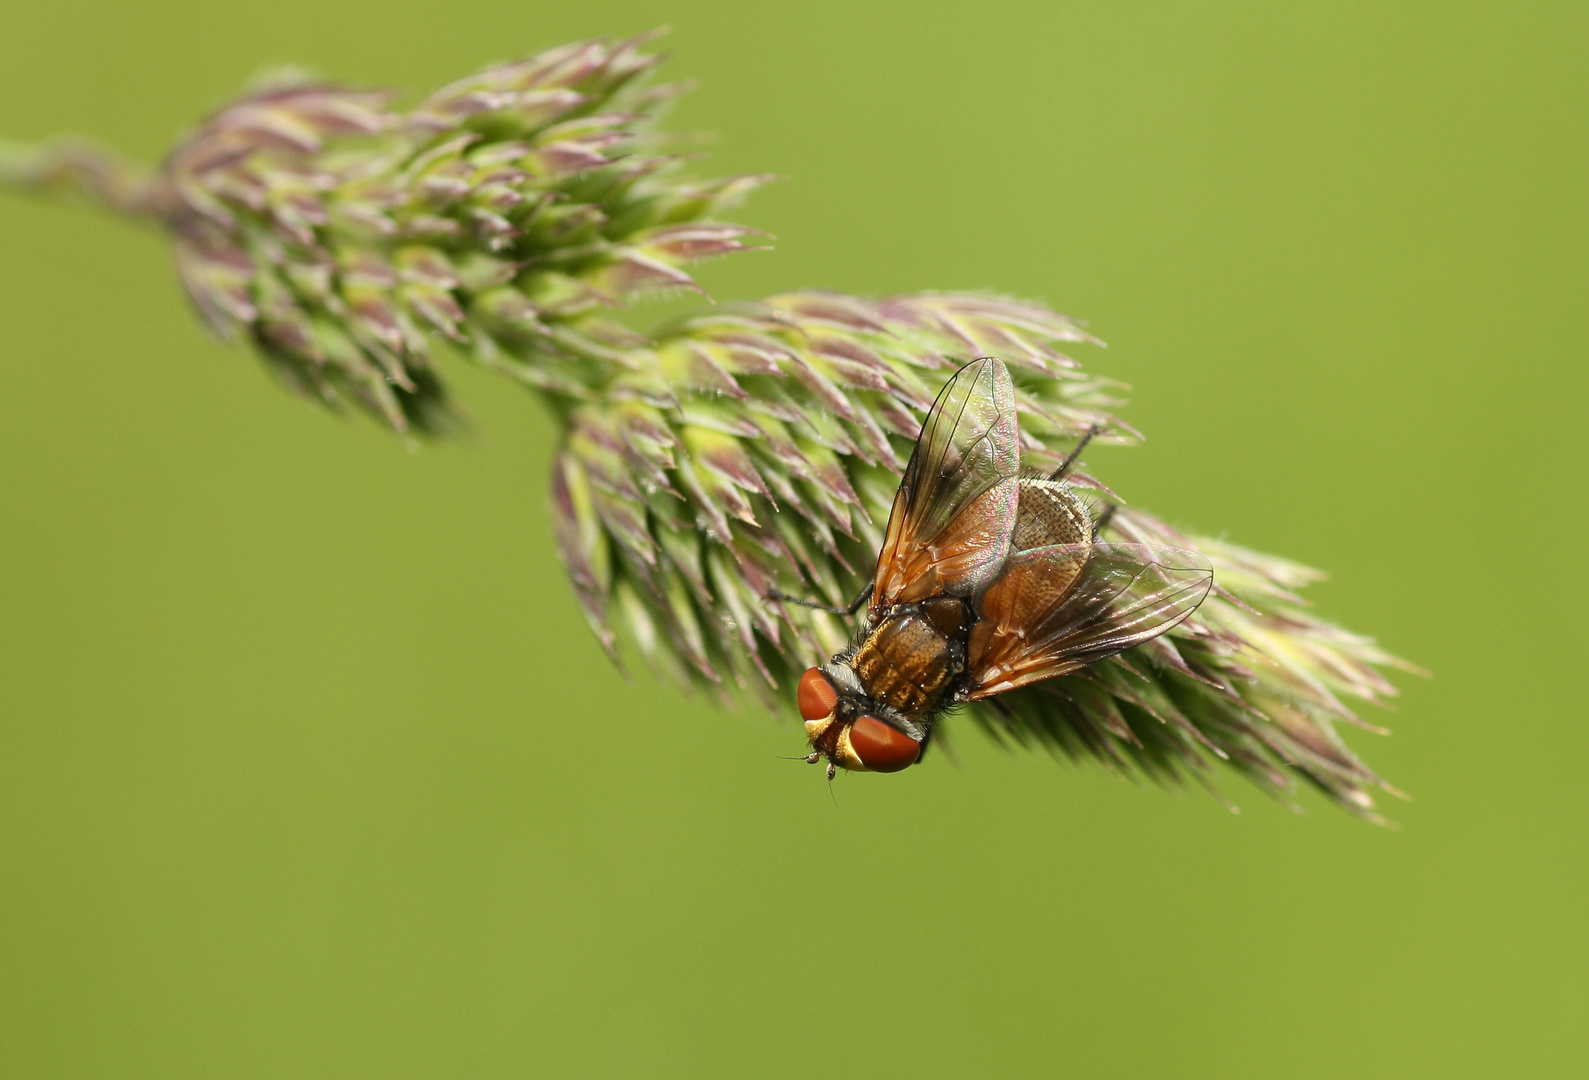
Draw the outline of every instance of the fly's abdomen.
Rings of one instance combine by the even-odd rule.
[[[869,696],[911,717],[918,717],[930,712],[942,704],[961,668],[963,651],[920,613],[908,611],[884,619],[864,641],[850,662]]]
[[[1090,543],[1094,537],[1094,527],[1088,508],[1069,485],[1061,481],[1024,477],[1019,483],[1019,501],[1010,546],[1011,552],[1059,544]]]

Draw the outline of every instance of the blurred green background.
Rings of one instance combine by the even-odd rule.
[[[1582,1076],[1589,1072],[1584,667],[1589,9],[1580,3],[740,4],[688,0],[568,4],[10,2],[0,37],[0,134],[90,131],[147,160],[263,65],[296,61],[351,81],[424,90],[496,60],[576,38],[672,25],[670,75],[701,80],[672,123],[719,132],[712,169],[782,173],[739,217],[778,235],[778,251],[712,266],[703,281],[722,299],[815,285],[869,293],[978,286],[1051,301],[1112,343],[1084,362],[1136,386],[1127,416],[1151,441],[1090,455],[1097,471],[1130,499],[1174,521],[1328,568],[1320,610],[1436,672],[1408,679],[1390,739],[1349,731],[1354,746],[1416,801],[1387,806],[1401,830],[1374,829],[1308,795],[1302,817],[1223,777],[1237,817],[1198,789],[1174,794],[959,737],[958,756],[896,777],[845,776],[830,797],[793,727],[616,676],[585,629],[556,564],[543,505],[552,431],[539,406],[514,388],[453,364],[479,434],[413,455],[367,424],[339,422],[276,390],[249,356],[211,343],[186,311],[159,236],[71,208],[0,195],[0,1066],[6,1077]]]

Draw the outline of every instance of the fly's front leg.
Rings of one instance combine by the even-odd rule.
[[[836,607],[811,600],[794,597],[776,590],[769,591],[764,598],[769,601],[784,601],[837,615],[853,616],[861,607],[871,593],[873,586],[867,583],[847,607]]]

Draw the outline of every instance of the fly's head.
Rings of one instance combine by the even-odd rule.
[[[811,764],[826,759],[828,776],[831,781],[838,767],[854,771],[897,772],[909,767],[919,759],[922,743],[868,712],[867,703],[853,670],[841,662],[807,669],[798,684],[798,704],[812,752],[807,759]]]

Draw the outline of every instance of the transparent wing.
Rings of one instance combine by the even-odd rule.
[[[1015,401],[1010,377],[1002,361],[985,357],[966,366],[948,382],[931,408],[896,495],[875,574],[871,611],[874,617],[886,605],[912,602],[942,593],[969,596],[993,579],[1007,552],[1018,496],[1019,451]]]
[[[980,598],[979,617],[968,642],[968,698],[974,701],[1069,672],[1149,640],[1175,626],[1200,606],[1212,586],[1213,572],[1208,560],[1194,552],[1141,544],[1063,544],[1010,555],[999,577]]]

